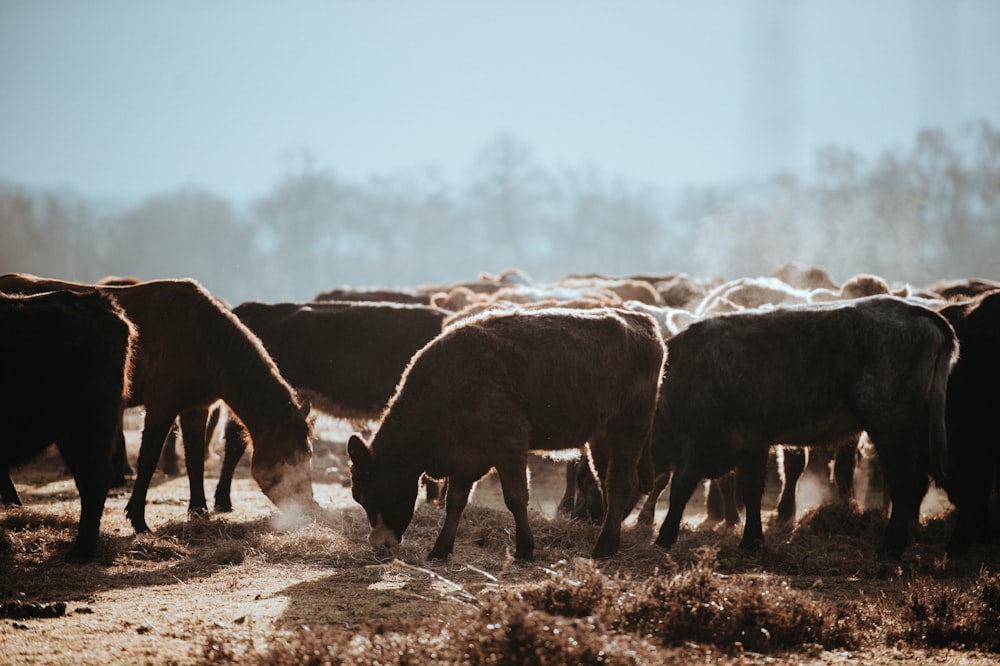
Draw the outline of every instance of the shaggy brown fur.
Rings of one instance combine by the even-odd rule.
[[[221,398],[248,428],[255,449],[250,471],[264,492],[276,505],[308,505],[313,502],[309,461],[311,456],[307,405],[301,405],[256,336],[208,292],[192,280],[156,280],[135,285],[100,287],[100,291],[113,296],[139,331],[130,406],[145,405],[146,412],[137,473],[127,514],[137,532],[150,531],[144,517],[146,494],[167,433],[178,414],[181,418],[191,491],[191,513],[207,514],[203,477],[205,426],[211,405]],[[0,275],[0,288],[27,293],[59,288],[80,291],[94,286],[40,278],[25,274]]]
[[[446,522],[428,558],[442,560],[452,553],[458,522],[474,483],[495,467],[501,482],[506,504],[514,516],[516,531],[515,558],[532,560],[535,545],[527,517],[528,487],[526,468],[529,450],[551,451],[578,448],[589,442],[592,462],[602,482],[606,512],[603,528],[594,550],[594,557],[608,557],[617,551],[627,502],[637,486],[646,492],[651,482],[648,445],[653,412],[665,357],[664,346],[655,323],[648,315],[613,309],[582,310],[553,309],[490,314],[470,319],[447,330],[414,357],[369,447],[356,435],[349,442],[354,497],[365,509],[373,529],[370,540],[377,547],[397,544],[412,518],[420,473],[449,478]],[[645,460],[644,473],[640,480],[639,463]]]

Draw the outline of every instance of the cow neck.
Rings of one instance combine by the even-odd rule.
[[[371,448],[373,462],[378,466],[384,468],[389,468],[401,471],[410,471],[417,476],[427,470],[431,462],[428,452],[421,447],[414,445],[414,438],[407,436],[395,436],[391,433],[385,432],[384,428],[379,430],[372,439]]]

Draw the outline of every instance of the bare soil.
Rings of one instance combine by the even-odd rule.
[[[158,475],[150,491],[147,519],[155,533],[135,536],[123,513],[129,490],[114,491],[106,504],[97,561],[83,565],[66,563],[63,558],[75,535],[79,506],[76,490],[56,454],[48,454],[13,474],[25,506],[8,508],[0,515],[8,543],[0,564],[0,632],[0,664],[133,664],[264,663],[277,648],[293,652],[305,633],[323,631],[343,638],[345,646],[393,630],[449,635],[498,595],[554,583],[573,585],[574,568],[588,557],[599,528],[558,517],[555,508],[565,483],[560,462],[533,460],[532,521],[537,543],[535,563],[513,562],[513,521],[504,507],[494,475],[481,481],[460,526],[455,555],[445,565],[424,562],[444,514],[439,507],[422,501],[398,551],[375,554],[368,545],[366,518],[351,496],[342,454],[342,428],[324,432],[333,448],[317,447],[315,492],[323,514],[298,521],[279,515],[242,468],[232,488],[235,511],[198,522],[187,519],[188,479]],[[595,566],[604,576],[639,587],[710,559],[718,577],[751,585],[766,582],[802,592],[824,609],[861,602],[889,628],[915,585],[942,584],[959,592],[970,588],[983,571],[995,571],[1000,558],[998,546],[980,547],[971,557],[949,562],[942,553],[947,533],[947,503],[936,494],[925,503],[928,514],[902,562],[883,562],[874,557],[874,540],[884,523],[860,513],[858,523],[794,528],[773,525],[773,513],[766,515],[765,548],[752,554],[738,550],[738,528],[700,526],[704,506],[691,502],[679,543],[668,552],[651,545],[652,535],[627,520],[622,553]],[[916,663],[995,664],[1000,656],[976,645],[930,646],[895,636],[850,649],[813,644],[771,652],[754,652],[739,645],[684,641],[663,645],[639,635],[617,636],[616,652],[605,655],[610,663]],[[217,458],[209,462],[208,492],[214,491]],[[134,459],[138,432],[129,432],[129,447]],[[667,505],[664,497],[656,515],[661,521]]]

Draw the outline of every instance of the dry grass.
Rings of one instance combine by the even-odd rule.
[[[751,554],[738,549],[739,531],[728,526],[698,527],[700,506],[693,503],[678,543],[668,552],[654,546],[649,533],[626,522],[621,553],[597,564],[587,558],[600,529],[554,515],[563,477],[555,463],[535,462],[530,520],[537,542],[535,564],[513,561],[513,525],[493,477],[482,482],[461,523],[454,556],[445,564],[424,562],[443,519],[440,507],[421,503],[400,547],[391,553],[371,552],[364,515],[338,480],[343,468],[334,448],[315,487],[323,510],[298,522],[277,520],[273,508],[244,474],[234,484],[235,513],[192,522],[186,518],[187,479],[159,479],[150,492],[149,521],[155,534],[135,536],[122,514],[126,492],[109,497],[96,563],[69,566],[62,558],[75,536],[78,505],[73,485],[43,461],[15,475],[26,505],[0,514],[9,546],[0,555],[0,602],[11,614],[0,622],[0,663],[217,663],[222,664],[605,663],[638,664],[843,662],[850,658],[870,663],[994,663],[1000,653],[1000,546],[977,547],[972,556],[951,562],[943,556],[948,516],[929,517],[915,530],[914,542],[901,562],[879,561],[873,554],[886,523],[881,511],[831,505],[805,512],[795,527],[765,526],[765,547]]]

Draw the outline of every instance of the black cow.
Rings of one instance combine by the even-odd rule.
[[[956,509],[955,523],[947,549],[953,555],[965,555],[978,536],[988,538],[989,501],[1000,463],[1000,434],[995,411],[1000,403],[1000,291],[992,291],[966,303],[949,305],[939,311],[953,324],[961,345],[961,355],[951,374],[948,387],[947,406],[947,421],[950,462],[945,488]]]
[[[945,404],[948,374],[959,350],[955,334],[946,320],[932,310],[889,296],[876,296],[853,301],[735,313],[699,321],[668,341],[670,364],[663,383],[654,429],[653,454],[659,469],[674,464],[669,510],[655,543],[667,548],[677,540],[683,509],[700,479],[718,477],[739,465],[739,484],[747,512],[741,546],[751,548],[763,543],[760,509],[768,452],[772,444],[807,445],[835,442],[861,430],[867,431],[877,451],[892,498],[892,511],[880,553],[899,558],[905,548],[909,521],[915,519],[928,485],[928,471],[941,483],[946,464]]]
[[[606,558],[617,551],[628,500],[636,488],[647,491],[652,480],[649,457],[650,429],[665,357],[664,346],[655,322],[649,315],[613,309],[574,310],[557,309],[487,313],[451,326],[414,356],[369,446],[356,434],[349,440],[354,498],[365,508],[372,530],[369,541],[376,547],[397,545],[412,518],[420,475],[425,472],[436,478],[449,477],[445,523],[428,559],[445,559],[452,553],[458,522],[474,483],[495,467],[499,476],[505,501],[515,520],[516,559],[532,560],[535,542],[527,518],[528,484],[526,469],[529,451],[581,448],[586,442],[603,487],[605,511],[604,525],[592,555]]]
[[[422,347],[441,332],[444,319],[451,313],[430,306],[356,302],[266,303],[249,302],[237,306],[232,312],[258,336],[288,382],[316,408],[334,417],[360,422],[379,418],[412,356]],[[246,447],[241,424],[231,420],[226,429],[225,455],[215,498],[215,508],[220,511],[231,511],[231,483],[236,466]]]
[[[99,533],[100,523],[112,473],[112,447],[121,428],[122,413],[129,388],[135,330],[113,299],[93,291],[82,293],[59,291],[30,296],[0,295],[0,349],[4,352],[3,397],[0,401],[0,420],[5,432],[0,447],[0,473],[6,493],[16,495],[8,471],[55,443],[72,474],[80,495],[81,510],[77,537],[68,557],[85,562],[93,557]]]

